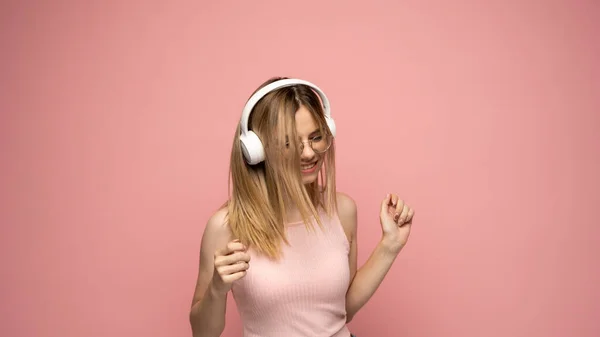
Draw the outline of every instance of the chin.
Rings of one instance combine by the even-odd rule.
[[[318,171],[309,175],[304,175],[302,178],[303,185],[304,184],[310,184],[316,181],[317,181],[318,177]]]

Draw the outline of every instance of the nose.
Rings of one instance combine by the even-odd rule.
[[[301,159],[308,161],[312,160],[315,156],[316,154],[310,145],[305,143],[301,152]]]

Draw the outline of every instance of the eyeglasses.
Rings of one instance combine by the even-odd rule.
[[[307,141],[312,150],[316,153],[320,154],[326,152],[330,147],[332,143],[332,139],[329,135],[325,136],[318,135],[313,137]],[[302,153],[306,142],[302,141],[300,144],[299,149],[300,153]]]

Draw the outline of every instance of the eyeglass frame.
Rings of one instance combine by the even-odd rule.
[[[330,136],[332,135],[326,134],[325,136],[321,135],[314,136],[314,137],[306,141],[300,141],[300,146],[299,150],[301,154],[302,153],[304,149],[306,143],[308,142],[310,147],[313,152],[320,154],[322,154],[328,151],[333,143],[333,137]],[[318,137],[322,137],[325,138],[328,142],[327,148],[324,150],[320,152],[314,149],[313,144],[314,139]]]

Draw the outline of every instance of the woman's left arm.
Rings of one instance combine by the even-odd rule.
[[[350,238],[350,249],[349,258],[351,281],[346,297],[346,304],[347,322],[351,321],[354,316],[373,295],[390,269],[397,256],[408,240],[414,215],[414,211],[395,195],[388,194],[381,204],[380,221],[382,228],[382,238],[364,265],[357,271],[357,244],[356,235],[357,213],[355,201],[343,194],[338,202],[340,220]]]

